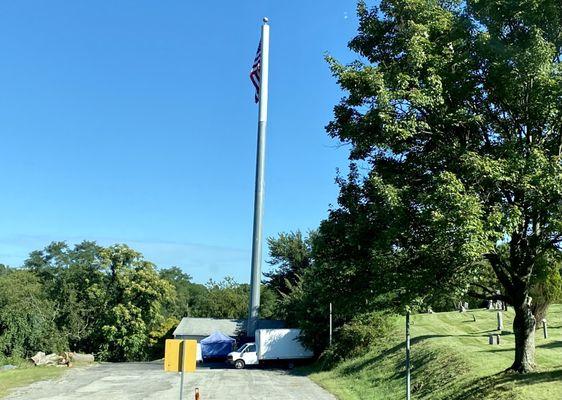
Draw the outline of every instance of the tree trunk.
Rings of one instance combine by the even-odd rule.
[[[540,322],[546,317],[549,305],[549,303],[543,302],[537,302],[532,305],[532,310],[535,317],[535,322]]]
[[[515,337],[515,359],[513,365],[508,369],[521,373],[525,373],[533,371],[535,367],[535,333],[536,321],[531,308],[527,303],[514,306],[515,312],[515,316],[513,324],[513,328]]]

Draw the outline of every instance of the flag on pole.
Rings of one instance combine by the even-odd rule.
[[[252,68],[250,74],[250,78],[255,88],[255,103],[258,103],[260,99],[260,89],[261,73],[262,43],[260,39],[257,51]]]

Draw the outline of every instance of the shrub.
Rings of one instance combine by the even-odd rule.
[[[371,347],[382,339],[386,338],[395,332],[397,319],[395,315],[385,311],[377,311],[363,314],[361,314],[355,317],[349,322],[338,328],[334,333],[334,340],[332,346],[327,349],[321,356],[321,366],[328,367],[340,361],[350,358],[358,357],[368,352]]]

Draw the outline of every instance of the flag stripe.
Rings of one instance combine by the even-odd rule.
[[[261,40],[260,40],[252,68],[250,74],[250,78],[255,88],[255,102],[258,103],[260,98],[260,93],[261,71],[261,56],[262,58],[261,50],[262,44]]]

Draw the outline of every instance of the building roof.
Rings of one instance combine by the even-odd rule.
[[[174,336],[201,336],[206,337],[217,331],[222,333],[227,336],[235,337],[246,330],[246,320],[236,319],[195,318],[191,317],[183,317],[176,329],[172,332]],[[285,324],[284,321],[262,319],[258,321],[258,329],[271,329],[284,328]]]

